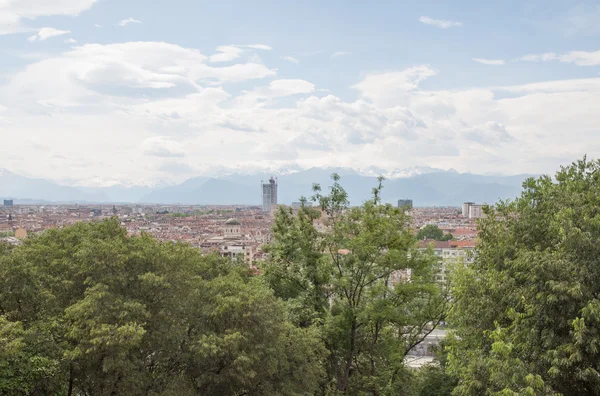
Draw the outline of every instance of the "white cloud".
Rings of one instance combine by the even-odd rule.
[[[197,50],[159,42],[131,42],[127,43],[103,45],[99,44],[86,44],[28,65],[24,70],[14,76],[5,88],[6,95],[14,95],[15,99],[24,99],[24,92],[34,97],[37,103],[44,106],[77,107],[84,107],[107,95],[117,98],[136,98],[141,99],[146,96],[157,97],[172,95],[180,96],[198,91],[199,84],[217,83],[229,83],[262,78],[275,75],[275,71],[261,64],[251,63],[241,63],[225,67],[213,67],[206,64],[207,57]]]
[[[223,62],[230,62],[241,57],[244,52],[248,49],[267,50],[273,50],[270,46],[262,44],[254,44],[252,45],[232,45],[220,46],[216,48],[218,53],[210,56],[210,62],[216,63]]]
[[[485,145],[496,144],[512,140],[512,136],[507,131],[505,126],[501,123],[490,121],[478,126],[465,128],[462,132],[464,137],[469,140],[481,143]]]
[[[267,86],[259,87],[244,93],[237,98],[237,103],[242,106],[251,107],[261,100],[266,100],[300,94],[308,94],[314,92],[315,88],[314,84],[304,80],[298,79],[281,79],[270,82]],[[263,105],[267,102],[262,102],[258,105]]]
[[[101,28],[103,26],[99,24],[95,24],[93,25],[97,28]]]
[[[596,51],[573,51],[562,54],[558,54],[551,52],[540,54],[529,54],[517,59],[517,61],[534,62],[538,62],[559,61],[563,63],[572,63],[581,66],[596,66],[600,65],[600,50]]]
[[[409,68],[401,71],[368,74],[358,83],[351,88],[358,90],[361,96],[372,100],[377,103],[381,104],[395,100],[400,97],[405,97],[406,93],[417,88],[419,83],[427,78],[436,75],[435,71],[426,65]]]
[[[600,65],[600,50],[591,52],[581,51],[572,51],[561,56],[559,61],[566,63],[573,63],[580,66],[596,66]]]
[[[129,24],[133,23],[136,24],[142,24],[142,21],[134,19],[135,18],[130,17],[126,19],[119,22],[119,26],[123,27],[128,25]]]
[[[488,65],[504,65],[506,61],[502,60],[483,59],[481,58],[472,58],[473,61],[483,64]]]
[[[142,146],[145,155],[168,158],[179,157],[184,157],[186,154],[184,146],[180,143],[165,136],[154,136],[146,139],[142,142]]]
[[[503,91],[515,94],[521,94],[550,93],[554,94],[558,93],[581,92],[593,92],[600,91],[600,78],[589,78],[587,79],[558,80],[550,82],[531,83],[513,86],[492,87],[491,90],[496,91]]]
[[[300,61],[296,58],[291,56],[281,56],[280,58],[283,60],[293,63],[298,64],[299,62]]]
[[[46,27],[39,29],[39,31],[34,35],[28,38],[28,40],[32,42],[38,40],[43,41],[49,38],[63,35],[71,33],[71,31],[65,30],[60,30],[53,28]]]
[[[419,19],[420,22],[429,25],[436,26],[436,27],[445,29],[453,27],[459,27],[463,25],[462,22],[458,21],[446,20],[441,20],[433,19],[429,17],[425,16],[421,16]]]
[[[192,175],[198,170],[186,163],[181,161],[168,160],[160,164],[157,168],[158,171],[170,176],[174,174],[182,175]]]
[[[273,49],[271,46],[263,44],[253,44],[249,45],[245,45],[245,47],[253,49],[264,50],[268,50],[266,51],[273,50]]]
[[[215,49],[219,52],[214,55],[210,56],[210,62],[216,63],[219,62],[229,62],[234,60],[240,57],[244,51],[243,49],[237,46],[220,46]]]
[[[557,53],[549,52],[548,53],[538,54],[529,54],[524,56],[517,59],[515,60],[519,61],[538,62],[556,60],[558,59]]]
[[[72,16],[76,16],[92,7],[98,0],[0,0],[0,35],[21,32],[30,30],[22,23],[26,20],[32,20],[42,16],[63,15]]]
[[[4,167],[43,177],[131,181],[169,179],[179,181],[210,168],[275,169],[285,166],[347,166],[361,169],[376,165],[384,170],[419,165],[477,172],[546,172],[582,155],[600,156],[599,126],[600,115],[593,105],[600,102],[600,78],[554,81],[522,85],[434,91],[425,89],[424,81],[436,74],[430,66],[422,65],[406,69],[367,74],[353,86],[360,98],[356,100],[343,99],[332,93],[325,93],[309,81],[299,78],[259,79],[275,76],[275,71],[262,64],[245,63],[238,58],[223,68],[208,63],[209,58],[197,50],[166,43],[135,42],[107,45],[87,44],[31,62],[0,85],[0,108],[7,108],[1,115],[0,141],[16,136],[26,136],[37,145],[15,145],[15,158],[4,156]],[[52,157],[56,152],[67,158],[81,158],[85,152],[85,161],[64,162]],[[245,80],[242,93],[230,83]]]
[[[351,52],[343,51],[336,51],[338,52],[333,52],[330,57],[332,59],[338,58],[339,57],[346,56],[351,54]]]
[[[68,38],[70,39],[66,39],[65,42],[66,43],[70,44],[74,44],[77,43],[77,40],[76,40],[72,38]]]

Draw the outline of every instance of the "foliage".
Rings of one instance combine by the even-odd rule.
[[[174,218],[183,218],[190,217],[193,215],[189,213],[170,213],[166,216]]]
[[[0,251],[0,394],[111,395],[181,395],[204,394],[239,395],[300,395],[314,392],[322,374],[318,361],[324,356],[316,330],[295,327],[287,319],[287,309],[257,277],[251,275],[247,267],[225,261],[216,256],[203,256],[198,250],[184,244],[160,243],[147,235],[128,237],[115,218],[97,223],[81,223],[59,230],[50,230],[28,240],[21,246]]]
[[[547,176],[526,180],[522,195],[513,202],[500,202],[495,209],[489,209],[487,218],[480,221],[480,242],[474,264],[456,272],[452,291],[455,302],[449,321],[456,327],[455,337],[449,348],[450,369],[460,379],[455,395],[600,395],[600,201],[600,163],[584,159],[560,170],[553,179]]]
[[[453,239],[452,234],[448,233],[444,234],[444,232],[436,225],[431,224],[426,226],[419,230],[416,237],[418,240],[422,240],[427,239],[441,241],[447,241]]]
[[[446,341],[442,340],[439,345],[432,348],[435,355],[435,359],[433,363],[425,365],[416,370],[413,380],[412,390],[410,394],[416,396],[450,396],[457,384],[457,378],[448,371],[448,357],[446,345]]]
[[[405,379],[411,376],[404,364],[404,357],[413,348],[420,343],[426,334],[445,318],[446,300],[440,288],[433,282],[436,259],[429,253],[420,252],[408,225],[409,219],[403,210],[380,203],[381,183],[373,190],[373,198],[358,207],[350,207],[344,190],[339,183],[339,176],[333,175],[334,182],[328,195],[323,195],[319,186],[315,184],[313,200],[319,204],[319,209],[302,205],[295,216],[290,209],[280,208],[276,216],[273,231],[273,242],[269,247],[270,261],[264,270],[264,279],[290,307],[293,320],[299,327],[318,330],[328,350],[329,358],[323,363],[328,379],[323,385],[323,393],[368,394],[400,394],[406,391]],[[402,274],[409,275],[410,280],[402,279]]]
[[[456,385],[456,379],[447,373],[445,368],[435,364],[430,364],[422,367],[415,372],[413,390],[410,394],[417,396],[450,396]]]

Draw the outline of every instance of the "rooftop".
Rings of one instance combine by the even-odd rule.
[[[240,221],[235,218],[230,218],[224,223],[227,225],[241,225]]]

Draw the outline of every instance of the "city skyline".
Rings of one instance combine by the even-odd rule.
[[[600,114],[594,105],[600,101],[600,6],[594,1],[509,1],[493,5],[461,0],[460,7],[438,0],[409,5],[388,1],[372,5],[356,1],[308,2],[297,8],[290,2],[259,1],[248,4],[229,1],[202,4],[186,0],[148,4],[139,0],[16,1],[0,3],[0,44],[3,61],[0,67],[0,140],[0,167],[24,175],[98,186],[112,183],[150,184],[165,180],[180,182],[196,175],[240,170],[272,173],[282,169],[321,167],[378,168],[388,171],[415,166],[494,174],[551,173],[586,154],[591,158],[600,157]]]

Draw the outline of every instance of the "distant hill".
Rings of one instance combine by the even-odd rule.
[[[192,204],[257,204],[260,199],[258,187],[254,189],[242,183],[236,183],[228,180],[211,178],[198,177],[187,181],[179,185],[163,188],[153,192],[142,198],[140,201],[146,203]]]
[[[195,177],[177,185],[158,188],[143,186],[120,186],[89,188],[65,186],[47,180],[23,177],[4,170],[0,170],[0,197],[13,198],[19,200],[62,202],[130,202],[176,204],[260,204],[261,191],[260,182],[269,178],[271,174],[235,174],[219,177]],[[385,180],[382,196],[384,201],[393,203],[402,198],[413,199],[415,206],[458,206],[466,201],[494,203],[500,199],[514,198],[520,194],[523,181],[533,175],[499,176],[492,176],[437,170],[429,168],[427,172],[410,172],[411,176]],[[341,175],[341,183],[347,191],[352,204],[359,204],[369,198],[373,187],[377,184],[376,176],[366,176],[351,169],[337,168],[312,168],[279,176],[279,202],[285,204],[298,201],[301,196],[311,197],[313,183],[318,183],[325,189],[331,185],[330,175],[335,172]]]
[[[14,198],[18,200],[65,202],[106,202],[110,200],[105,193],[100,191],[94,192],[86,192],[74,187],[60,185],[56,183],[42,179],[24,177],[11,172],[4,169],[0,169],[0,195],[1,199]]]
[[[514,198],[520,194],[523,181],[532,175],[502,176],[490,176],[467,174],[462,174],[455,171],[439,171],[403,178],[384,180],[383,200],[394,204],[399,198],[412,198],[416,206],[458,206],[467,201],[495,203],[498,199]],[[168,187],[153,192],[142,199],[143,202],[156,203],[207,204],[213,203],[234,204],[259,204],[261,195],[260,180],[267,180],[271,175],[248,175],[232,174],[219,179],[196,178],[192,179],[194,187],[190,188],[189,181],[180,185]],[[326,169],[313,168],[306,170],[278,177],[279,188],[278,193],[279,202],[286,204],[296,201],[302,196],[308,197],[312,195],[312,184],[319,183],[324,190],[331,185],[331,174],[335,172],[341,175],[341,183],[348,193],[351,203],[358,204],[370,198],[371,191],[377,184],[377,177],[361,175],[350,169]]]

